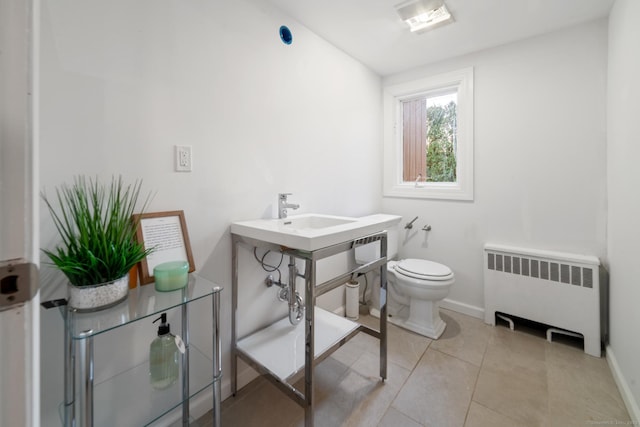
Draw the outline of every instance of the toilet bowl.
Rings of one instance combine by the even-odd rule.
[[[448,294],[451,286],[455,280],[454,274],[447,266],[432,261],[421,259],[406,259],[398,261],[389,261],[387,265],[388,321],[399,326],[433,339],[439,338],[445,330],[446,324],[440,317],[439,304]]]

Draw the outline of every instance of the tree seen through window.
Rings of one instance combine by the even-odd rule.
[[[457,127],[456,126],[456,105],[455,101],[451,100],[447,103],[440,102],[444,97],[449,98],[452,96],[446,96],[427,99],[427,127],[426,150],[426,181],[431,182],[456,182]]]

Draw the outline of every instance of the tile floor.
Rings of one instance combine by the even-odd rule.
[[[362,332],[316,367],[316,399],[315,426],[417,427],[424,426],[506,427],[519,426],[578,426],[620,424],[631,424],[629,416],[604,358],[595,358],[582,353],[581,342],[563,341],[548,343],[542,332],[516,326],[516,332],[505,326],[490,327],[478,319],[442,309],[442,316],[448,326],[442,337],[434,341],[389,324],[388,347],[388,378],[383,384],[378,377],[378,341]],[[304,427],[304,411],[264,378],[258,378],[222,403],[221,419],[223,427]],[[375,327],[379,319],[361,315],[360,321]],[[199,420],[203,427],[212,426],[210,412]]]

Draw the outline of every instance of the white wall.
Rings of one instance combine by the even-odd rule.
[[[424,257],[449,265],[456,274],[456,282],[450,293],[448,305],[480,317],[483,305],[482,247],[487,242],[604,256],[606,249],[606,192],[605,145],[607,33],[606,21],[597,21],[562,31],[480,52],[385,78],[382,84],[390,85],[473,65],[475,77],[475,197],[473,202],[383,198],[384,213],[403,215],[405,220],[420,217],[400,252],[400,257]],[[432,231],[427,234],[420,229],[426,224],[432,224]]]
[[[609,54],[607,114],[608,141],[607,152],[607,172],[609,201],[608,222],[608,259],[610,271],[610,346],[607,350],[607,355],[630,413],[636,423],[640,423],[640,365],[638,357],[640,353],[640,341],[638,337],[640,289],[638,282],[640,275],[640,265],[637,260],[638,246],[640,239],[640,202],[637,185],[640,180],[640,171],[636,164],[640,156],[638,111],[640,63],[638,52],[640,33],[637,23],[640,19],[640,3],[635,0],[617,0],[611,12],[609,20]]]
[[[184,209],[197,268],[203,276],[225,287],[222,313],[224,385],[229,381],[231,245],[227,227],[235,220],[272,216],[278,192],[293,192],[292,201],[302,205],[299,211],[358,216],[378,212],[381,204],[380,78],[291,19],[260,4],[239,0],[225,2],[165,0],[80,2],[65,0],[43,3],[42,17],[41,100],[41,186],[49,191],[80,173],[105,177],[120,173],[128,180],[143,178],[143,190],[157,193],[148,211]],[[43,371],[43,425],[54,425],[58,403],[62,400],[62,324],[57,311],[43,312],[42,349]],[[117,333],[108,345],[95,344],[100,361],[118,358],[136,360],[144,356],[156,329],[147,325],[134,332]],[[259,288],[265,274],[246,256],[247,286],[255,286],[259,309],[286,312],[285,304],[276,303],[275,291]],[[174,144],[193,145],[193,173],[173,173]],[[42,280],[43,301],[63,293],[64,281],[57,272],[44,268]],[[56,241],[47,212],[41,211],[42,247],[51,247]],[[293,44],[287,47],[279,39],[278,28],[287,23],[293,32]],[[193,320],[195,338],[202,334]],[[203,312],[203,323],[211,318]]]

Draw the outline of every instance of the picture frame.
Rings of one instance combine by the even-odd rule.
[[[189,273],[195,271],[195,267],[185,217],[183,210],[177,210],[151,213],[134,214],[132,218],[137,225],[136,236],[137,243],[141,243],[146,247],[155,247],[156,249],[138,264],[138,271],[140,279],[140,285],[145,285],[154,282],[153,271],[154,267],[164,262],[173,261],[187,261],[189,265]]]

